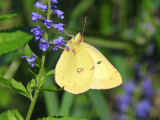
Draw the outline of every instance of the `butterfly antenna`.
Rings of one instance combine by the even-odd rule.
[[[83,36],[85,28],[85,26],[87,22],[86,23],[87,17],[87,15],[85,18],[83,30],[82,36]]]
[[[87,17],[87,15],[85,18],[83,30],[81,42],[83,42],[83,36],[85,28],[85,26],[87,22],[86,23]]]
[[[68,36],[73,38],[74,37],[76,36],[72,35],[71,35],[64,31],[64,34]]]

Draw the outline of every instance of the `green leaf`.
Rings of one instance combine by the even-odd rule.
[[[30,97],[26,89],[22,83],[17,81],[13,79],[1,78],[0,79],[0,84],[5,85],[5,86],[10,88],[16,91],[17,92],[18,92],[23,95],[30,98]]]
[[[29,83],[28,81],[27,88],[28,93],[31,97],[32,93],[33,89],[32,89],[30,81]]]
[[[14,17],[18,15],[18,13],[10,13],[8,14],[0,15],[0,20],[13,18]]]
[[[43,92],[44,96],[44,99],[46,107],[47,115],[49,116],[58,115],[59,103],[58,95],[57,92]],[[53,78],[49,77],[49,79],[48,77],[45,83],[45,86],[50,86],[54,85],[54,83]]]
[[[30,95],[30,99],[32,99],[32,94],[33,88],[37,86],[36,81],[37,80],[33,79],[29,82],[28,81],[27,88],[28,94]]]
[[[26,89],[22,83],[17,81],[13,79],[11,81],[12,89],[16,91],[17,92],[18,92],[23,95],[27,97],[29,97],[29,95]]]
[[[58,116],[56,117],[52,117],[42,118],[37,119],[39,120],[89,120],[87,119],[80,118],[68,117]]]
[[[25,46],[24,56],[30,56],[35,53],[30,49],[30,48],[28,44]]]
[[[55,74],[55,69],[54,69],[50,71],[46,74],[47,77],[52,76]]]
[[[33,35],[31,35],[25,32],[18,30],[17,31],[11,32],[1,32],[0,35],[0,46],[1,44],[0,49],[0,55],[13,51],[21,47],[26,43],[33,38]]]
[[[0,108],[3,109],[4,109],[10,106],[11,101],[13,100],[12,97],[11,93],[9,92],[5,89],[0,86]]]
[[[6,112],[4,112],[0,114],[0,120],[24,120],[20,113],[16,110],[9,110]]]
[[[0,85],[1,85],[5,86],[11,89],[12,87],[12,86],[9,79],[7,79],[0,77]]]
[[[65,87],[59,88],[58,88],[54,86],[49,86],[41,88],[40,87],[40,91],[44,91],[55,92],[59,92],[63,90],[64,88]]]
[[[101,93],[100,91],[96,90],[90,90],[87,92],[92,102],[94,107],[95,107],[100,119],[101,120],[110,120],[108,106],[106,103],[106,101],[104,97]]]
[[[76,27],[74,26],[78,23],[76,23],[79,16],[82,16],[82,14],[86,14],[85,13],[90,6],[92,5],[95,0],[81,0],[77,6],[75,8],[71,14],[71,18],[72,18],[69,23],[68,26],[72,27]]]
[[[45,67],[44,69],[43,67],[42,75],[40,81],[41,82],[37,81],[41,84],[37,85],[41,87],[45,82],[47,78],[46,73]],[[40,76],[37,76],[37,80],[38,78]]]
[[[81,0],[79,4],[78,4],[74,10],[71,15],[71,18],[74,19],[78,18],[78,16],[79,16],[87,10],[87,8],[88,8],[93,4],[94,0]]]
[[[10,111],[7,111],[8,119],[11,120],[17,120],[16,116]]]
[[[36,80],[34,79],[33,78],[30,82],[30,84],[31,88],[37,87],[36,86]]]
[[[20,113],[16,110],[12,110],[12,113],[16,116],[17,120],[24,120]]]
[[[8,120],[8,117],[6,112],[4,112],[0,114],[0,120]]]
[[[64,92],[62,99],[62,101],[59,112],[60,115],[68,116],[70,114],[71,108],[73,104],[73,102],[75,95],[72,94],[68,92]]]

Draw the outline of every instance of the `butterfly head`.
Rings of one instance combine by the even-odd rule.
[[[73,45],[75,43],[76,44],[80,44],[78,43],[83,42],[83,37],[81,33],[78,33],[76,36],[71,39]]]

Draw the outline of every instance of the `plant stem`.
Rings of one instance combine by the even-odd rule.
[[[42,57],[42,63],[39,73],[37,80],[38,84],[37,82],[38,86],[35,91],[35,93],[33,99],[31,99],[31,103],[29,109],[26,119],[26,120],[30,120],[32,114],[36,101],[38,97],[39,91],[40,86],[41,88],[41,83],[42,81],[41,80],[43,76],[44,63],[45,63],[46,52],[43,52]],[[47,15],[47,19],[50,19],[51,11],[51,0],[48,0],[48,8]],[[44,36],[44,38],[47,42],[48,40],[48,33],[46,32]]]
[[[33,109],[35,105],[38,95],[39,91],[39,89],[36,89],[34,96],[34,97],[31,101],[31,102],[28,113],[26,119],[26,120],[30,120],[31,115],[33,111]]]
[[[48,0],[48,10],[47,15],[47,19],[50,19],[51,11],[51,0]]]

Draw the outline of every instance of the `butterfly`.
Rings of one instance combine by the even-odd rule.
[[[65,90],[71,93],[76,94],[82,93],[90,89],[108,89],[113,88],[118,86],[122,83],[122,79],[120,74],[112,64],[94,47],[84,42],[83,41],[83,37],[79,32],[77,35],[70,40],[67,44],[70,50],[66,49],[65,49],[59,59],[55,69],[55,80],[57,84],[61,87],[64,87],[64,91]]]

